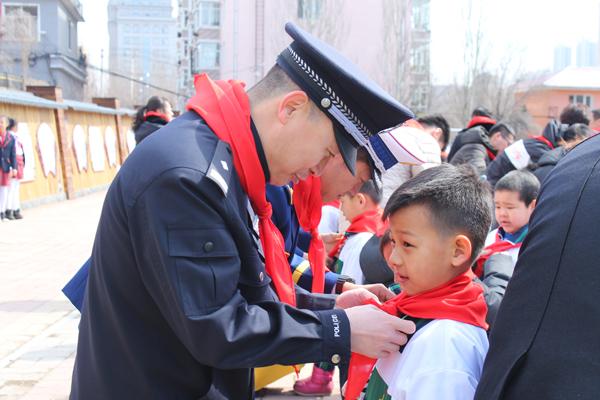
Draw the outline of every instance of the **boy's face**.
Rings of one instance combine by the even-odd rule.
[[[340,199],[341,203],[340,208],[346,219],[351,222],[355,218],[364,212],[364,208],[363,206],[364,200],[364,196],[360,193],[354,194],[356,195],[344,194]]]
[[[459,236],[439,234],[437,229],[431,223],[432,216],[426,206],[420,205],[412,205],[397,211],[389,217],[393,248],[388,260],[388,264],[394,272],[394,279],[409,296],[424,292],[442,285],[465,271],[464,263],[470,259],[470,242],[468,253],[460,254],[464,250],[458,249],[456,239],[460,237],[468,240],[463,235]]]
[[[535,201],[534,199],[528,207],[521,199],[518,192],[503,190],[495,191],[494,197],[495,209],[495,216],[498,223],[507,233],[514,233],[527,224],[535,206]]]

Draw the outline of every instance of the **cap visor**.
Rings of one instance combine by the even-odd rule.
[[[346,166],[353,176],[356,174],[355,169],[357,154],[357,146],[353,140],[354,139],[349,138],[349,134],[345,133],[345,131],[340,131],[341,128],[336,127],[334,123],[334,133],[337,144],[343,159]]]

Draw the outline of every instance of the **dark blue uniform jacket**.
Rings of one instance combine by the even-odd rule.
[[[537,205],[530,222],[528,234],[522,246],[519,258],[490,334],[490,347],[475,397],[476,400],[549,399],[599,399],[600,389],[600,306],[598,299],[600,284],[598,265],[600,258],[600,247],[597,242],[600,213],[598,202],[600,195],[600,135],[583,142],[572,150],[560,161],[543,182]]]
[[[70,399],[250,399],[254,396],[252,367],[276,364],[290,364],[329,360],[337,353],[346,361],[349,356],[350,340],[347,316],[340,310],[307,311],[280,303],[269,283],[257,246],[258,241],[249,221],[248,201],[234,169],[229,146],[218,139],[195,113],[186,113],[144,140],[125,162],[107,193],[94,243],[86,295],[84,300]],[[317,307],[311,296],[301,292],[298,296],[299,307]]]

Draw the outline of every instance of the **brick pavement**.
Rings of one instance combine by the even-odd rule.
[[[25,210],[23,220],[0,222],[0,400],[40,400],[67,399],[69,391],[77,338],[79,314],[59,291],[89,255],[105,192],[100,192],[69,201],[63,201]],[[259,398],[274,400],[295,397],[291,392],[294,377],[288,376],[272,384]],[[311,372],[309,367],[301,371],[301,378]],[[340,398],[338,394],[326,399]]]

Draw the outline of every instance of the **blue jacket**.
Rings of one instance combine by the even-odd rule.
[[[304,289],[310,291],[312,288],[312,271],[308,262],[303,257],[304,253],[308,252],[310,241],[310,235],[301,228],[293,205],[293,189],[289,186],[280,186],[267,185],[267,198],[272,205],[273,209],[273,214],[272,219],[274,223],[281,232],[284,238],[286,251],[289,255],[288,259],[292,270],[292,275],[295,283]],[[336,284],[339,275],[329,271],[325,273],[325,282],[324,293],[332,293]]]
[[[229,146],[217,138],[200,117],[190,111],[145,139],[126,160],[107,193],[94,243],[83,305],[72,385],[71,399],[122,399],[145,398],[196,399],[253,399],[253,367],[275,364],[292,364],[330,360],[335,353],[348,360],[350,347],[349,326],[345,311],[336,309],[309,310],[332,305],[300,290],[297,297],[299,309],[282,304],[272,289],[259,252],[257,235],[249,222],[248,201],[235,171]]]
[[[6,132],[6,141],[4,145],[0,146],[0,168],[6,173],[10,172],[11,168],[13,169],[17,169],[16,150],[16,141],[14,137],[10,132]]]

